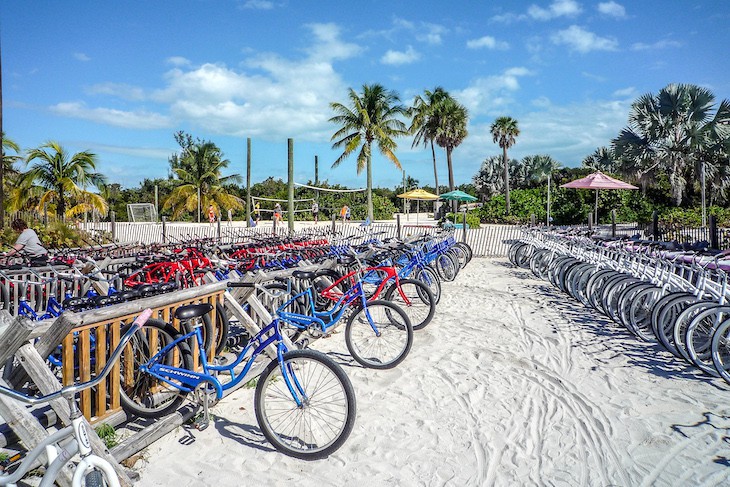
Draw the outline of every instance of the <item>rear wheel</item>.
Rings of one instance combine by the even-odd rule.
[[[327,457],[344,443],[353,429],[356,413],[355,393],[350,380],[340,366],[324,354],[311,350],[297,350],[284,353],[282,365],[273,360],[259,377],[254,397],[256,418],[264,436],[279,451],[290,456],[307,460],[314,460]],[[294,394],[299,400],[299,404],[294,399]]]
[[[150,374],[140,370],[141,365],[150,365],[150,359],[161,350],[173,342],[180,333],[162,320],[150,319],[141,329],[136,332],[123,351],[120,360],[120,398],[122,406],[128,413],[147,418],[159,418],[170,414],[180,406],[186,394],[173,385],[179,383],[173,380],[169,383],[160,380]],[[193,366],[192,354],[187,344],[182,340],[157,359],[158,364],[192,370]],[[121,330],[124,335],[128,328]]]
[[[369,368],[384,369],[393,368],[404,360],[411,348],[413,340],[413,327],[407,315],[401,308],[390,302],[377,300],[367,303],[366,307],[360,308],[349,317],[346,327],[345,334],[346,345],[353,358],[362,365]]]
[[[440,301],[441,293],[441,284],[439,279],[435,271],[429,267],[424,267],[415,272],[415,278],[423,283],[427,286],[434,296],[436,305]]]
[[[433,294],[427,286],[418,280],[408,279],[402,279],[398,284],[393,283],[384,294],[384,299],[398,305],[408,316],[415,331],[423,328],[430,323],[434,315],[436,307],[435,299]]]

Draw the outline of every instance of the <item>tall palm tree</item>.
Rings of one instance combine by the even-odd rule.
[[[353,89],[349,88],[349,107],[337,102],[329,104],[336,115],[329,120],[342,127],[332,135],[333,148],[344,148],[343,152],[332,165],[333,169],[359,148],[360,150],[357,156],[357,174],[366,168],[367,180],[367,217],[373,221],[372,184],[372,144],[376,144],[379,151],[399,169],[401,169],[400,163],[394,152],[397,147],[395,139],[408,133],[407,127],[399,117],[407,115],[407,109],[401,105],[398,95],[393,91],[389,91],[379,84],[363,85],[361,94],[356,93]]]
[[[100,173],[95,172],[96,166],[96,155],[88,151],[81,152],[70,155],[56,142],[51,141],[35,149],[29,151],[26,158],[26,164],[36,161],[22,177],[22,184],[29,188],[36,187],[42,190],[38,203],[39,210],[46,204],[55,203],[57,215],[60,219],[94,209],[98,210],[101,214],[106,214],[107,206],[103,198],[97,194],[89,192],[86,188],[92,186],[101,187],[106,181],[105,177]],[[69,204],[75,205],[68,209]]]
[[[632,104],[628,125],[612,142],[614,150],[618,156],[628,161],[642,181],[654,179],[660,174],[667,174],[677,206],[689,196],[694,187],[690,182],[699,180],[702,165],[709,154],[718,151],[727,154],[730,143],[730,101],[723,99],[715,112],[714,96],[708,89],[688,84],[669,84],[656,95],[645,94]]]
[[[434,141],[436,137],[439,125],[438,108],[450,95],[441,87],[436,87],[433,91],[425,90],[423,96],[417,95],[414,99],[413,104],[409,109],[409,114],[411,117],[411,124],[409,130],[414,136],[412,147],[422,144],[425,146],[430,145],[433,163],[435,186],[435,193],[439,195],[439,187],[437,166],[434,145]]]
[[[437,106],[435,112],[438,122],[435,134],[435,140],[438,145],[446,150],[449,182],[449,187],[450,191],[455,191],[452,156],[453,150],[461,144],[468,135],[467,125],[468,123],[468,110],[454,99],[450,97],[444,99]],[[456,201],[452,201],[452,211],[456,211]]]
[[[552,173],[561,167],[561,164],[548,155],[536,155],[523,158],[523,164],[529,168],[530,177],[535,181],[541,182],[547,179],[547,210],[546,223],[550,226],[551,218],[551,189]]]
[[[232,209],[243,209],[243,200],[227,191],[223,185],[234,183],[239,183],[243,180],[239,174],[222,177],[220,172],[227,167],[230,162],[223,158],[222,152],[214,143],[198,141],[183,145],[183,149],[181,154],[171,158],[172,172],[180,183],[171,193],[165,202],[163,208],[172,210],[172,218],[179,218],[183,213],[197,211],[197,222],[201,222],[201,207],[212,204],[220,215],[221,208]]]
[[[498,144],[503,152],[505,187],[506,209],[506,214],[510,215],[509,172],[507,162],[508,158],[507,153],[507,149],[511,148],[516,143],[516,138],[520,133],[518,126],[517,120],[507,116],[497,118],[491,126],[490,131],[493,138],[493,142]]]

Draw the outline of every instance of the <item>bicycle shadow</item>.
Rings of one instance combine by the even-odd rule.
[[[266,452],[275,452],[276,450],[268,442],[261,431],[257,426],[242,423],[239,421],[231,421],[222,416],[215,415],[211,417],[211,423],[222,437],[230,439],[242,445]]]

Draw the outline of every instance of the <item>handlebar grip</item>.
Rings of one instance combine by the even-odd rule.
[[[238,287],[255,287],[255,283],[253,282],[232,281],[228,281],[227,283],[227,287],[233,288]]]
[[[152,315],[153,313],[152,309],[148,308],[143,311],[140,314],[134,321],[134,323],[137,327],[141,328],[149,319]]]

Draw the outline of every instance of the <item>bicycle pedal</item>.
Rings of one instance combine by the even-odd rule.
[[[193,427],[199,431],[203,431],[204,430],[209,426],[210,422],[207,418],[202,420],[196,421],[193,423]]]

